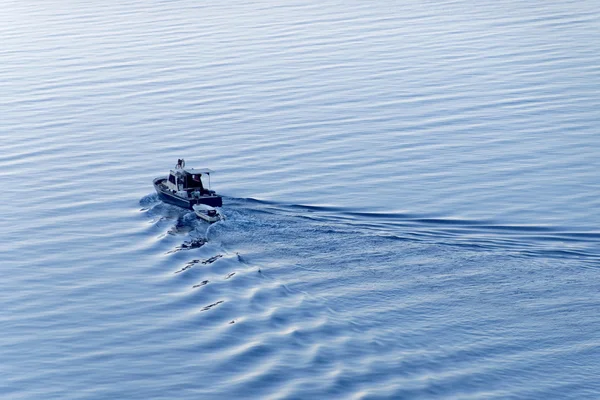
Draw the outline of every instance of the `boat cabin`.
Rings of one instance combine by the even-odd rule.
[[[182,192],[186,192],[190,195],[193,193],[197,195],[211,195],[210,186],[210,175],[213,171],[209,169],[182,169],[171,170],[167,180],[165,184],[169,190],[181,193]],[[208,189],[206,189],[203,183],[203,177],[208,177]]]

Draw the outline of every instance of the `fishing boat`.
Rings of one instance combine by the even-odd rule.
[[[218,207],[222,206],[222,197],[210,189],[210,175],[215,172],[206,168],[200,169],[186,168],[184,159],[179,159],[175,168],[171,170],[168,176],[155,178],[153,182],[156,191],[160,199],[165,202],[186,209],[193,210],[194,205],[204,204],[213,207]],[[205,188],[203,180],[208,180],[208,189]]]
[[[193,207],[194,213],[200,218],[210,223],[213,223],[222,219],[222,217],[218,210],[215,208],[205,204],[195,204]]]

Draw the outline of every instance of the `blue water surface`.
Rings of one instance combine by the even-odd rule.
[[[0,12],[0,175],[4,184],[0,210],[0,397],[14,399],[594,399],[600,398],[600,178],[600,4],[595,1],[398,2],[264,1],[194,2],[8,1]],[[224,196],[224,220],[210,226],[187,211],[162,203],[153,192],[152,179],[167,173],[182,156],[189,166],[214,168],[211,186]]]

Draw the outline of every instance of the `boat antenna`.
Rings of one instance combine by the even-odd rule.
[[[210,177],[210,173],[207,173],[207,174],[209,178],[209,191],[211,188]]]

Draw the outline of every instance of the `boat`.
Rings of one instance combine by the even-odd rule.
[[[195,214],[200,218],[210,223],[213,223],[222,219],[221,215],[216,208],[210,206],[205,204],[195,204],[193,207]]]
[[[153,182],[156,191],[160,199],[165,202],[186,209],[192,210],[195,205],[203,204],[213,207],[218,207],[222,206],[222,197],[214,191],[210,189],[210,175],[215,172],[206,168],[200,169],[186,168],[184,159],[179,159],[175,168],[171,170],[168,176],[155,178]],[[208,190],[204,185],[203,180],[208,179]]]

